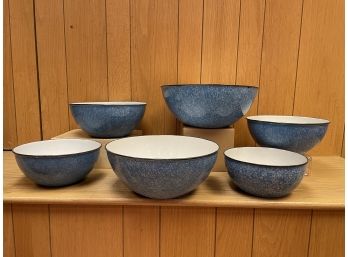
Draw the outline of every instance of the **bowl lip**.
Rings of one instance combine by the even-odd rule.
[[[290,125],[294,126],[299,125],[305,125],[312,126],[329,124],[331,123],[330,121],[325,119],[313,117],[300,116],[292,115],[255,115],[251,116],[247,116],[246,118],[248,122],[250,121],[262,123],[276,124],[281,125]],[[257,117],[285,117],[306,118],[315,119],[318,121],[316,122],[312,123],[298,122],[300,123],[289,122],[285,122],[261,120],[257,119]]]
[[[128,139],[129,137],[122,138],[114,140],[110,142],[105,145],[105,150],[109,153],[119,156],[133,159],[146,160],[151,161],[149,160],[156,161],[172,161],[189,160],[196,159],[209,156],[214,155],[219,152],[219,145],[213,141],[204,138],[198,137],[187,136],[179,135],[144,135],[140,136],[135,136],[130,138],[149,137],[154,137],[169,136],[182,137],[200,139],[214,144],[217,146],[217,150],[211,153],[197,156],[193,157],[175,158],[154,158],[136,157],[119,154],[113,152],[108,149],[107,146],[115,141],[124,140]]]
[[[78,106],[82,105],[91,106],[112,106],[134,106],[143,105],[147,105],[147,103],[146,102],[128,101],[96,101],[92,102],[75,102],[69,103],[70,106],[74,106],[72,105]]]
[[[277,168],[281,168],[298,167],[303,166],[307,164],[308,162],[308,158],[304,155],[299,153],[286,150],[277,148],[267,147],[234,147],[226,150],[224,153],[225,158],[238,162],[243,164],[247,164],[256,166],[260,167]],[[269,149],[273,149],[281,151],[289,152],[295,154],[300,155],[304,157],[306,161],[302,164],[290,165],[274,165],[262,164],[258,164],[250,162],[238,160],[231,157],[226,154],[226,152],[232,149],[240,149],[242,148],[258,148]]]
[[[15,155],[19,156],[35,158],[59,158],[73,156],[80,155],[92,152],[98,150],[102,147],[102,144],[101,143],[94,140],[84,139],[76,139],[69,138],[65,139],[54,139],[35,141],[27,143],[17,146],[11,150]],[[92,141],[98,144],[99,146],[96,148],[91,150],[79,152],[77,153],[71,153],[55,155],[42,155],[24,154],[16,152],[16,148],[20,147],[21,146],[29,145],[34,143],[43,142],[47,142],[50,141]]]
[[[235,84],[223,84],[215,83],[197,84],[194,83],[190,84],[167,84],[161,85],[161,87],[162,89],[168,87],[200,87],[198,86],[205,87],[227,87],[242,88],[242,87],[258,89],[259,87],[255,85],[251,85]]]

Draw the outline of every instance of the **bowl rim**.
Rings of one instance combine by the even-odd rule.
[[[225,158],[226,158],[240,163],[252,165],[260,167],[260,166],[263,167],[280,168],[295,167],[305,166],[304,165],[308,164],[308,158],[304,155],[299,153],[286,150],[277,148],[267,147],[234,147],[227,149],[224,153]],[[227,155],[226,153],[231,150],[236,149],[240,149],[242,148],[247,148],[272,149],[290,153],[304,157],[304,158],[306,161],[305,162],[301,164],[287,165],[279,165],[263,164],[259,164],[251,162],[238,160]]]
[[[251,85],[235,84],[223,84],[215,83],[197,84],[193,83],[191,84],[167,84],[161,85],[161,87],[162,89],[166,87],[200,87],[198,86],[205,87],[236,87],[240,88],[242,87],[253,88],[258,89],[259,87],[255,85]]]
[[[109,153],[119,156],[134,159],[146,160],[161,161],[172,161],[187,160],[196,159],[209,156],[218,153],[219,149],[220,148],[218,144],[213,141],[204,138],[198,137],[187,136],[179,135],[143,135],[141,136],[127,137],[114,140],[110,142],[105,145],[105,150]],[[180,137],[191,138],[200,139],[216,145],[217,146],[217,150],[213,152],[206,154],[192,157],[172,158],[154,158],[136,157],[131,156],[115,153],[113,152],[108,149],[107,146],[115,141],[125,140],[129,138],[149,137],[160,137],[162,136],[167,136]]]
[[[68,104],[71,105],[86,105],[93,106],[91,105],[104,106],[132,106],[143,105],[147,105],[147,103],[146,102],[128,101],[96,101],[92,102],[73,102]]]
[[[251,116],[247,116],[246,118],[248,122],[250,121],[262,123],[276,124],[283,125],[294,125],[292,126],[301,125],[305,125],[312,126],[319,125],[330,124],[330,121],[325,119],[313,117],[300,116],[292,115],[255,115]],[[304,122],[296,122],[298,123],[292,122],[275,121],[269,120],[261,120],[256,118],[259,117],[282,117],[286,118],[290,117],[295,118],[302,118],[316,120],[317,122],[308,123]]]
[[[102,147],[102,144],[100,142],[93,140],[87,139],[67,138],[65,139],[52,139],[36,141],[31,142],[19,145],[20,146],[17,146],[11,150],[15,155],[27,157],[38,158],[58,158],[72,156],[80,155],[92,152],[98,150]],[[25,154],[16,152],[16,148],[17,148],[35,143],[44,142],[48,142],[51,141],[92,141],[98,144],[98,148],[97,146],[95,149],[84,151],[79,152],[75,153],[71,153],[55,155],[43,155]]]

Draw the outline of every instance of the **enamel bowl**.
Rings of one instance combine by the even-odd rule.
[[[329,124],[328,120],[307,117],[293,116],[260,115],[258,116],[253,116],[247,117],[248,126],[251,134],[255,141],[261,146],[271,147],[283,149],[300,153],[305,153],[311,149],[322,140],[327,130]]]
[[[165,100],[169,108],[179,120],[185,124],[195,127],[206,128],[220,128],[229,126],[234,123],[246,114],[250,107],[257,93],[257,87],[249,86],[227,85],[212,84],[200,85],[188,84],[186,85],[166,85],[162,86],[162,92]]]
[[[178,197],[188,193],[193,190],[207,178],[217,158],[218,146],[216,143],[204,139],[192,137],[168,135],[156,135],[154,136],[142,136],[125,138],[114,141],[106,145],[108,158],[113,169],[118,176],[130,189],[139,194],[150,198],[159,199],[166,199]]]
[[[145,111],[146,103],[140,102],[82,102],[80,103],[71,103],[70,106],[71,113],[78,124],[83,130],[93,137],[100,138],[114,138],[123,137],[129,135],[134,128],[138,125],[143,116]]]
[[[90,140],[74,139],[59,139],[55,140],[48,140],[29,143],[18,146],[13,149],[18,166],[26,176],[34,182],[40,185],[53,187],[70,185],[80,181],[91,171],[98,158],[101,145],[100,143]]]
[[[307,158],[300,154],[280,149],[260,147],[242,147],[238,148],[233,148],[225,151],[225,161],[228,172],[234,184],[242,190],[250,194],[261,197],[270,198],[286,196],[294,190],[301,181],[306,170]]]

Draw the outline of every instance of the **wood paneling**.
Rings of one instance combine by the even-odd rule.
[[[160,244],[160,256],[173,257],[181,256],[182,257],[214,257],[215,226],[215,208],[199,208],[177,207],[174,208],[170,207],[161,207],[161,221]]]
[[[37,45],[38,67],[39,71],[40,89],[42,128],[43,138],[48,139],[65,132],[69,130],[67,84],[66,67],[64,24],[63,0],[35,0],[35,9],[36,27]]]
[[[90,1],[78,0],[74,1],[64,0],[65,27],[66,45],[66,53],[68,84],[68,92],[69,102],[90,101],[108,101],[107,71],[107,59],[106,36],[105,1]],[[72,117],[70,119],[70,129],[78,127]]]
[[[85,257],[123,257],[123,250],[122,207],[115,206],[76,206],[51,206],[50,216],[52,251],[52,256],[57,257],[61,256],[68,257],[84,256]]]
[[[107,49],[108,71],[108,86],[109,100],[131,100],[131,93],[130,62],[130,11],[129,0],[105,0],[106,2],[107,37]]]
[[[301,115],[325,118],[331,121],[328,131],[322,143],[317,146],[310,154],[340,154],[342,145],[344,126],[344,0],[336,0],[332,1],[328,0],[305,0],[303,10],[303,20],[299,58],[297,81],[294,110],[294,115]]]
[[[159,207],[154,207],[128,206],[124,206],[124,257],[136,257],[140,256],[145,257],[159,257],[159,238],[160,224]]]
[[[46,257],[51,256],[50,243],[49,220],[49,210],[47,205],[13,205],[12,208],[13,216],[13,220],[15,240],[15,257]]]
[[[143,101],[147,102],[147,106],[145,114],[141,123],[141,127],[145,134],[161,134],[165,133],[172,134],[176,134],[176,120],[165,105],[160,86],[164,84],[176,83],[177,79],[177,44],[178,22],[178,4],[177,0],[170,0],[166,1],[158,0],[131,0],[131,58],[132,94],[133,100]]]
[[[328,256],[343,257],[344,255],[344,247],[345,249],[344,240],[345,234],[344,227],[344,211],[331,212],[333,211],[313,211],[311,232],[310,241],[309,253],[308,257],[324,257]]]
[[[216,236],[215,257],[227,257],[236,256],[251,257],[252,252],[253,232],[253,218],[254,209],[239,209],[221,208],[217,208],[216,227]]]
[[[15,257],[15,246],[14,241],[13,226],[12,213],[12,209],[11,204],[4,204],[3,207],[3,243],[3,256],[6,257]]]
[[[285,257],[289,256],[290,257],[307,257],[310,232],[311,210],[275,210],[255,209],[254,226],[253,250],[252,257],[276,257],[280,256]]]
[[[15,98],[15,107],[18,145],[31,141],[40,140],[41,136],[40,111],[39,95],[37,75],[36,49],[35,42],[35,35],[34,14],[33,1],[19,0],[11,0],[9,3],[10,23],[11,33],[12,59],[13,78]]]
[[[17,145],[17,133],[16,120],[15,105],[13,84],[12,61],[11,43],[10,32],[9,8],[8,3],[9,0],[5,0],[4,3],[4,58],[4,73],[3,91],[4,95],[3,102],[3,109],[4,118],[3,116],[4,132],[3,138],[4,140],[4,149],[11,149]]]

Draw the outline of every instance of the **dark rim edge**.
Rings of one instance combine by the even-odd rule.
[[[213,84],[169,84],[161,85],[161,88],[168,87],[180,87],[197,86],[206,86],[223,87],[245,87],[258,89],[259,88],[258,86],[248,85],[243,85],[223,84],[215,84],[211,83]]]

